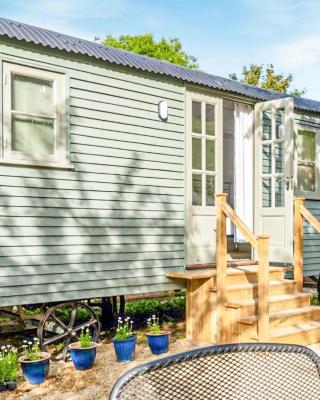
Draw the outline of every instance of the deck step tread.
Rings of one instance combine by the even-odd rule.
[[[311,298],[311,294],[307,292],[302,292],[298,293],[286,294],[281,294],[271,295],[269,298],[269,303],[280,302],[290,300],[306,298]],[[257,303],[258,299],[257,298],[253,299],[237,300],[232,301],[228,301],[225,306],[237,308],[238,307],[244,307],[248,306],[257,305]]]
[[[275,342],[277,338],[280,338],[292,335],[310,331],[316,329],[320,329],[320,321],[311,321],[311,322],[292,325],[293,326],[289,326],[278,328],[272,329],[270,332],[270,339],[274,340]]]
[[[307,307],[302,307],[289,309],[285,310],[277,311],[270,313],[269,316],[270,321],[279,319],[284,318],[289,318],[293,316],[304,315],[302,314],[312,313],[318,311],[319,313],[320,309],[320,306],[305,306]],[[248,317],[244,317],[239,320],[240,323],[251,324],[252,324],[256,323],[258,319],[258,315],[253,315]]]
[[[252,283],[245,283],[233,285],[227,285],[227,290],[237,290],[254,288],[258,287],[258,283],[256,282]],[[285,279],[281,280],[270,280],[269,282],[269,286],[272,286],[291,285],[295,282],[293,280]],[[214,287],[210,290],[214,292],[216,291],[216,288]]]
[[[311,298],[311,294],[307,293],[295,293],[291,294],[283,294],[271,295],[269,298],[269,303],[273,303],[292,300],[297,299],[304,299]],[[257,305],[258,299],[256,298],[254,299],[240,300],[228,301],[226,304],[227,307],[234,308],[238,308],[250,306]]]

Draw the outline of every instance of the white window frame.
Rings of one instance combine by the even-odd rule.
[[[4,162],[30,164],[38,164],[52,166],[66,165],[67,159],[66,143],[65,120],[65,105],[66,99],[65,76],[64,74],[48,71],[38,68],[4,62],[3,65],[3,137],[2,156]],[[52,116],[54,120],[55,151],[54,155],[47,155],[14,151],[11,148],[12,126],[12,117],[13,113],[12,106],[12,75],[15,74],[40,79],[53,81],[54,105],[54,113]],[[32,114],[26,113],[22,113],[26,115],[32,116]],[[40,115],[33,115],[36,117],[44,117]]]
[[[296,181],[295,188],[295,196],[302,196],[309,199],[316,198],[318,199],[320,196],[320,167],[319,163],[320,157],[320,129],[315,127],[306,126],[297,124],[296,129],[296,148],[295,153],[296,157],[295,168],[296,172],[295,183]],[[315,152],[315,191],[303,191],[299,189],[297,185],[298,181],[298,167],[299,163],[298,156],[298,136],[300,131],[303,131],[313,133],[315,136],[315,147],[316,145]]]

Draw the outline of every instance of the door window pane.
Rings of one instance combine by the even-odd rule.
[[[214,136],[215,134],[215,106],[210,104],[206,104],[206,135],[210,135]]]
[[[198,138],[192,138],[192,168],[195,169],[201,170],[202,168],[202,153],[201,146],[202,140]]]
[[[272,203],[272,192],[271,179],[269,178],[263,178],[262,181],[262,207],[271,207]]]
[[[215,171],[215,141],[213,140],[206,140],[206,170],[209,171]]]
[[[214,206],[214,202],[215,184],[215,176],[206,175],[206,205],[209,206]]]
[[[284,207],[284,178],[282,177],[278,178],[275,178],[275,207]]]
[[[284,115],[285,115],[283,110],[277,110],[275,114],[275,139],[283,139],[284,137]]]
[[[270,144],[266,144],[268,145],[262,145],[262,173],[265,174],[270,174],[272,171],[272,148]]]
[[[316,190],[315,179],[315,165],[307,165],[299,164],[298,167],[298,178],[297,180],[298,190],[303,191],[314,191]]]
[[[193,174],[192,177],[192,204],[194,205],[201,206],[202,204],[202,176],[198,174]]]
[[[53,81],[34,78],[34,77],[18,75],[19,74],[12,74],[12,110],[41,115],[49,115],[53,117],[54,113]]]
[[[316,138],[315,133],[311,132],[303,131],[299,131],[298,134],[298,158],[299,160],[308,161],[315,161],[316,142]]]
[[[262,140],[270,140],[272,137],[272,128],[271,117],[271,113],[266,111],[263,112],[262,133]]]
[[[284,157],[283,150],[284,144],[282,143],[275,143],[274,146],[275,165],[275,172],[278,173],[282,173],[284,170]]]
[[[202,126],[201,121],[202,123],[201,112],[201,103],[196,101],[192,101],[192,132],[197,133],[202,133]]]
[[[54,122],[53,119],[13,115],[12,122],[12,139],[11,146],[13,151],[17,151],[25,153],[31,153],[42,155],[53,155],[55,150]]]

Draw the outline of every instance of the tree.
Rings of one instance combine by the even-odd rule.
[[[147,34],[135,35],[122,35],[117,38],[111,35],[107,35],[106,39],[102,43],[105,45],[126,50],[150,57],[173,63],[179,65],[192,69],[198,69],[197,58],[187,54],[182,48],[182,44],[178,38],[170,38],[168,39],[162,38],[158,41],[155,40],[152,34],[146,33]]]
[[[277,74],[274,69],[274,66],[271,64],[265,66],[256,64],[252,64],[248,67],[244,65],[241,75],[242,75],[241,82],[268,89],[271,89],[283,93],[287,93],[294,96],[302,96],[306,91],[305,89],[301,90],[295,89],[290,91],[290,87],[293,79],[293,75],[291,73],[286,76],[282,73]],[[238,76],[234,73],[229,75],[230,79],[239,81]]]

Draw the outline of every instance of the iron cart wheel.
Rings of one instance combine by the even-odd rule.
[[[100,332],[100,322],[93,308],[82,302],[78,301],[71,301],[58,304],[49,308],[40,322],[37,333],[42,350],[51,353],[53,359],[62,359],[65,361],[67,356],[69,344],[77,341],[82,329],[89,328],[94,341],[98,340]]]

